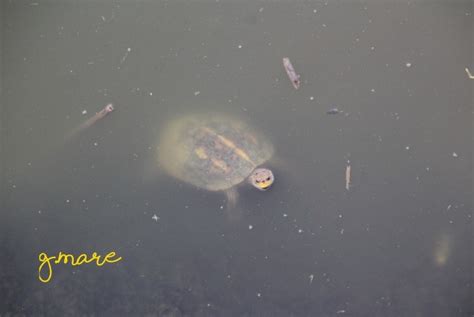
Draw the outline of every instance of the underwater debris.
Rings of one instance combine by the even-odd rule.
[[[331,115],[333,115],[338,114],[343,112],[341,111],[337,108],[333,108],[329,109],[327,112],[326,110],[326,114]]]

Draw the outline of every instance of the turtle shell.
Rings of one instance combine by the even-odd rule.
[[[272,144],[260,134],[243,122],[228,116],[218,115],[194,115],[180,118],[171,122],[162,129],[158,151],[158,160],[162,168],[171,175],[183,181],[201,188],[213,191],[226,190],[244,181],[256,167],[262,164],[271,158],[274,152]]]

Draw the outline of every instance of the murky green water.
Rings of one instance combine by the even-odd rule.
[[[266,1],[88,2],[33,1],[2,1],[2,13],[1,214],[0,315],[301,316],[469,316],[474,313],[472,305],[472,86],[464,68],[474,71],[472,55],[472,5],[469,1],[357,2]],[[228,113],[259,129],[273,142],[276,152],[271,164],[277,180],[269,192],[259,192],[247,186],[239,187],[238,221],[230,221],[224,210],[226,195],[197,189],[168,176],[155,162],[160,130],[168,120],[190,113]],[[52,265],[52,281],[42,284],[38,279],[39,253],[56,256],[60,251],[77,255],[115,251],[123,259],[115,264]],[[79,133],[70,133],[110,102],[116,110]],[[284,70],[281,58],[289,56],[302,81],[300,89],[295,91]],[[351,165],[350,186],[346,189],[346,166]],[[334,115],[325,113],[335,106],[342,112]]]

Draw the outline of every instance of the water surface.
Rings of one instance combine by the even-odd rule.
[[[472,56],[472,3],[468,1],[325,1],[198,1],[194,2],[144,1],[84,2],[62,1],[4,1],[2,5],[2,126],[1,291],[0,314],[58,315],[259,316],[469,316],[474,313],[472,287],[472,82],[463,69],[474,68]],[[196,189],[170,177],[159,168],[155,156],[161,126],[169,120],[190,113],[230,113],[259,129],[272,140],[276,150],[273,166],[277,180],[270,192],[260,193],[246,186],[240,188],[239,221],[230,223],[221,207],[225,205],[225,195]],[[124,258],[121,262],[103,267],[56,265],[52,281],[46,284],[37,280],[38,253],[106,253],[113,250]],[[73,139],[65,136],[111,101],[117,110]],[[281,64],[287,55],[302,79],[301,89],[294,90]],[[345,166],[351,165],[351,187],[345,190]],[[327,116],[326,111],[336,107],[343,113]]]

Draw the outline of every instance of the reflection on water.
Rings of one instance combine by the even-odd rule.
[[[0,314],[49,315],[270,316],[461,316],[473,313],[470,291],[472,276],[472,141],[466,131],[472,125],[472,84],[463,69],[471,63],[470,44],[463,40],[471,34],[471,3],[359,3],[291,2],[235,3],[203,1],[194,3],[142,2],[87,3],[14,1],[3,4],[2,122],[3,126],[0,248],[2,256],[0,288],[5,304],[0,305]],[[197,113],[226,113],[259,130],[275,148],[275,182],[267,192],[259,192],[250,187],[239,188],[238,210],[243,214],[237,222],[229,222],[222,207],[226,202],[225,195],[190,185],[164,172],[155,158],[162,128],[174,119]],[[46,285],[37,280],[38,253],[58,254],[59,250],[73,254],[116,251],[124,260],[106,267],[64,265],[56,267],[54,279]],[[116,111],[65,142],[65,136],[110,102]],[[281,58],[288,56],[301,78],[297,91],[288,80]]]

